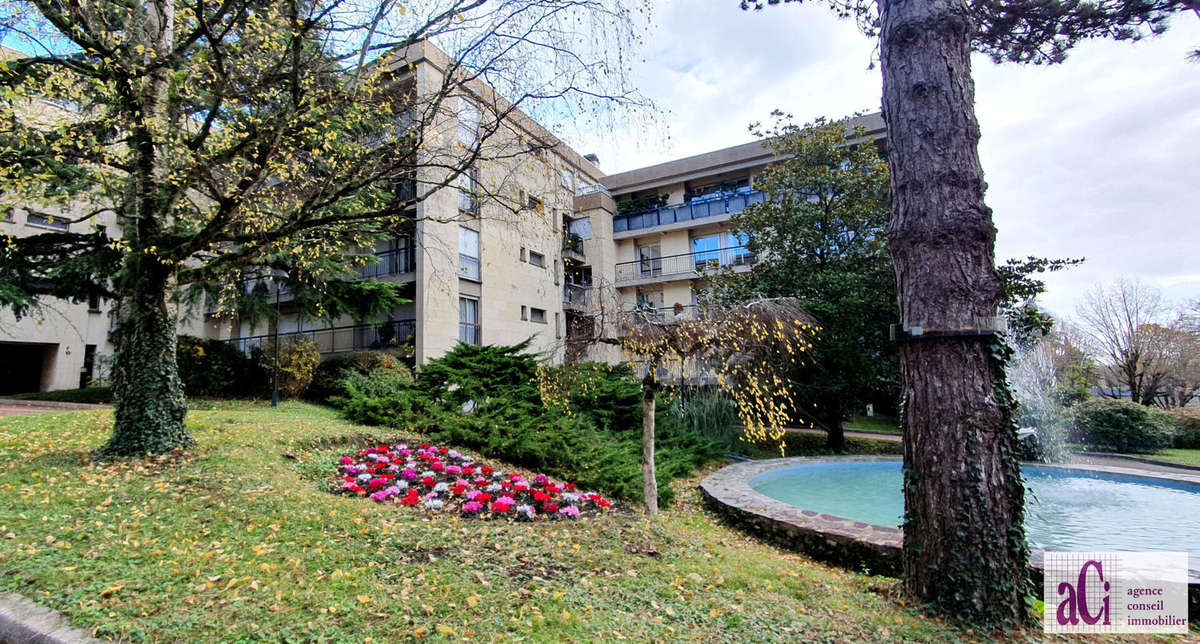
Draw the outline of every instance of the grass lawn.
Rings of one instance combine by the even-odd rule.
[[[850,420],[845,422],[844,428],[848,430],[855,430],[900,435],[902,431],[896,422],[887,420],[877,417],[856,416]]]
[[[1149,458],[1153,460],[1173,463],[1191,466],[1200,467],[1200,449],[1166,449],[1143,458]]]
[[[188,420],[199,447],[184,460],[94,465],[85,457],[108,433],[110,410],[0,417],[0,590],[15,591],[67,614],[74,624],[107,638],[138,641],[285,641],[378,642],[412,638],[495,641],[949,641],[980,638],[923,616],[900,602],[895,580],[849,573],[773,548],[717,523],[700,508],[694,480],[680,483],[680,500],[653,521],[621,508],[591,520],[532,524],[470,521],[327,493],[334,455],[385,439],[403,439],[403,435],[344,422],[328,409],[290,402],[273,412],[265,402],[196,404]]]

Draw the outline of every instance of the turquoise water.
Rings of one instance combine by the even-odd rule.
[[[1189,552],[1192,561],[1200,560],[1200,486],[1134,476],[1027,466],[1022,469],[1027,486],[1026,529],[1030,546],[1054,550],[1165,550]],[[757,491],[794,506],[877,525],[899,526],[903,509],[901,466],[899,461],[817,463],[779,468],[753,477],[748,484]]]

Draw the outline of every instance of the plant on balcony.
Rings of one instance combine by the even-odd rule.
[[[662,207],[667,205],[669,199],[669,195],[665,194],[624,200],[616,202],[617,214],[630,214]]]

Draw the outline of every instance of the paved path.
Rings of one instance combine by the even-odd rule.
[[[901,442],[901,436],[896,434],[891,434],[860,430],[844,429],[844,436],[849,437],[882,440],[893,442]],[[810,428],[786,428],[786,431],[800,433],[818,434],[823,436],[827,433],[825,430]]]
[[[1197,468],[1177,467],[1165,464],[1147,462],[1137,458],[1129,458],[1113,455],[1077,454],[1072,454],[1070,462],[1076,464],[1108,466],[1142,470],[1151,472],[1197,476]],[[1153,455],[1146,457],[1152,459]]]
[[[76,411],[102,409],[111,409],[109,405],[100,405],[45,401],[31,401],[0,398],[0,417],[7,416],[47,412]]]

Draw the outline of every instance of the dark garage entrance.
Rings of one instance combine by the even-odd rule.
[[[40,390],[46,344],[0,343],[0,395],[35,392]]]

